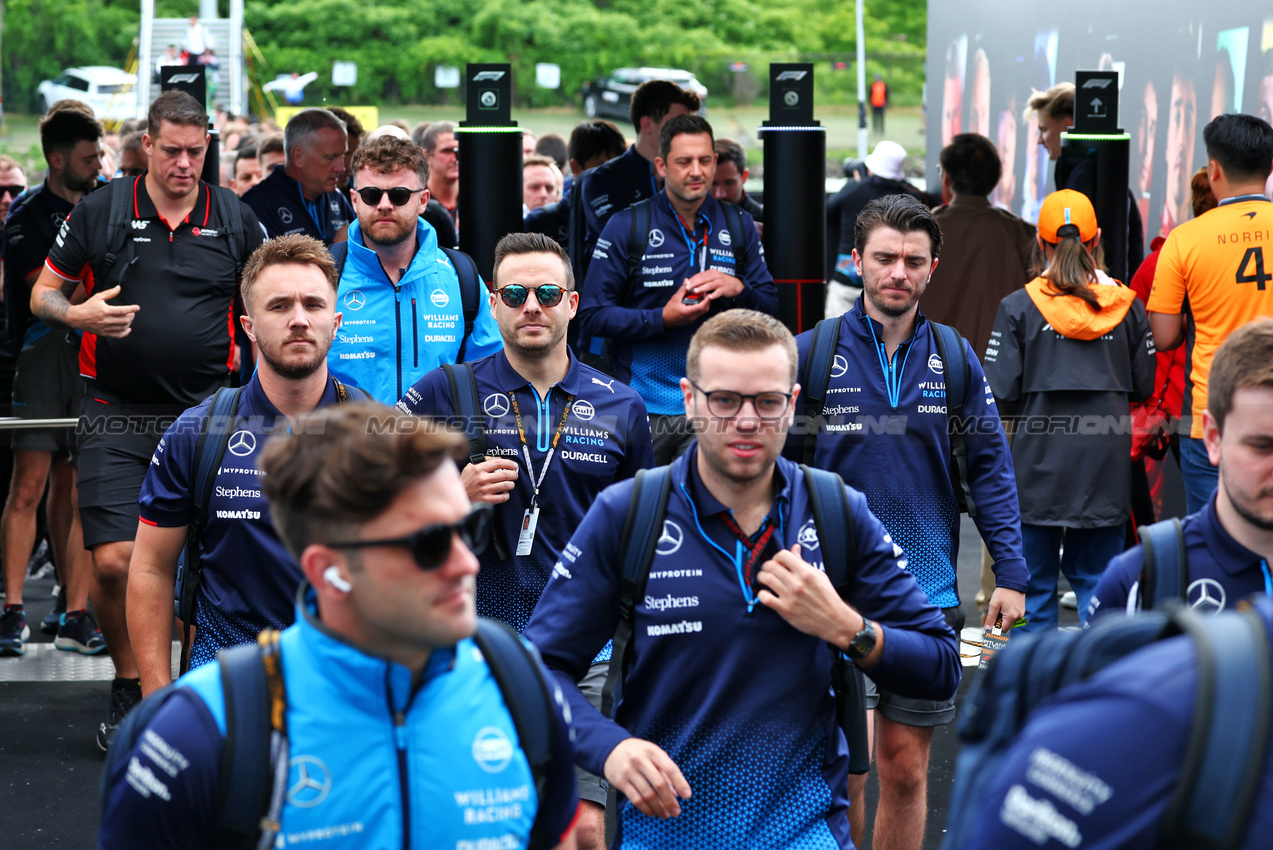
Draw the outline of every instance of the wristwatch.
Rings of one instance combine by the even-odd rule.
[[[876,632],[870,620],[864,618],[864,627],[858,632],[850,643],[846,654],[853,660],[861,660],[869,656],[876,646]]]

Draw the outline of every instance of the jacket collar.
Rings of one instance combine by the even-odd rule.
[[[859,296],[852,309],[845,316],[853,320],[841,323],[848,326],[852,333],[863,339],[875,341],[881,339],[883,334],[882,325],[867,314],[864,304],[865,294]],[[927,320],[925,314],[917,309],[915,327],[911,337],[906,344],[913,343],[927,326]]]
[[[529,386],[529,381],[519,374],[510,363],[503,348],[490,357],[494,368],[496,383],[499,390],[507,392]],[[583,386],[581,370],[577,357],[568,348],[569,358],[569,366],[565,376],[556,386],[561,388],[568,395],[578,397]]]
[[[417,250],[407,271],[401,280],[399,286],[405,285],[408,281],[418,277],[430,278],[441,259],[436,233],[423,219],[417,218],[416,227],[416,238]],[[384,273],[378,254],[364,245],[360,224],[356,219],[349,226],[347,238],[347,263],[352,263],[361,275],[370,279],[379,279]]]
[[[730,510],[711,494],[699,475],[696,461],[699,445],[696,438],[684,453],[671,464],[674,491],[684,491],[693,502],[699,516],[711,516]],[[791,503],[791,490],[795,477],[796,464],[779,455],[774,472],[778,484],[773,505],[768,513],[776,518],[788,514]]]

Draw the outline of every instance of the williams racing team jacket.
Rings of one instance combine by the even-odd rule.
[[[643,815],[629,801],[620,804],[618,847],[682,847],[851,848],[847,815],[848,751],[837,721],[831,685],[832,655],[827,643],[799,631],[754,598],[754,589],[744,577],[743,547],[722,518],[723,507],[697,477],[698,442],[671,465],[671,493],[643,599],[636,600],[633,636],[626,652],[621,699],[613,721],[591,706],[575,684],[617,627],[622,559],[620,538],[634,487],[632,481],[611,485],[594,503],[556,566],[526,631],[566,693],[576,731],[577,764],[599,775],[614,747],[632,735],[656,743],[677,764],[693,790],[679,816],[665,821]],[[884,636],[882,658],[869,675],[884,688],[919,698],[948,699],[959,685],[960,669],[955,635],[909,573],[898,566],[901,552],[858,492],[846,487],[856,542],[851,603],[881,626]],[[765,526],[773,531],[756,565],[799,542],[803,559],[820,568],[823,558],[800,466],[779,457],[775,474],[775,499]]]
[[[842,320],[816,444],[815,466],[835,472],[865,495],[870,508],[905,552],[905,564],[935,605],[944,608],[959,606],[956,571],[959,536],[959,510],[951,474],[951,456],[945,374],[929,322],[918,312],[913,336],[895,350],[891,364],[883,346],[881,326],[866,314],[861,297]],[[976,524],[994,560],[997,586],[1024,592],[1030,573],[1023,557],[1018,501],[1012,459],[995,404],[980,363],[966,341],[961,341],[969,370],[962,426],[967,453],[968,480],[977,509]],[[810,355],[811,330],[796,337],[802,365]]]
[[[415,381],[444,362],[456,362],[465,330],[459,280],[450,259],[438,248],[436,233],[419,219],[416,227],[417,252],[396,286],[389,280],[376,253],[363,245],[359,224],[355,221],[349,228],[347,254],[337,296],[337,309],[344,317],[328,354],[328,368],[339,379],[368,391],[376,401],[393,406]],[[482,287],[473,332],[464,349],[467,361],[493,354],[503,344]]]
[[[546,818],[544,834],[561,837],[570,829],[577,810],[568,722],[560,709],[552,712],[552,757],[541,800],[510,714],[487,663],[470,637],[449,648],[435,648],[417,682],[407,667],[369,653],[325,628],[318,617],[313,589],[305,585],[292,626],[282,633],[280,645],[286,693],[290,770],[276,847],[371,848],[524,848],[536,817]],[[153,717],[130,758],[118,760],[119,773],[105,778],[109,788],[99,842],[100,848],[212,848],[222,746],[228,725],[219,665],[208,664],[177,681],[177,691]]]
[[[730,308],[746,308],[776,315],[777,293],[751,216],[739,210],[741,234],[730,233],[720,203],[708,195],[693,226],[696,234],[706,233],[705,241],[696,242],[669,203],[665,189],[660,191],[650,201],[650,230],[642,240],[645,249],[630,284],[628,277],[632,211],[627,208],[611,216],[595,247],[577,314],[584,334],[613,340],[615,375],[639,393],[651,414],[684,415],[684,403],[678,380],[684,375],[689,342],[697,328],[711,316]],[[741,279],[745,287],[736,297],[716,299],[708,313],[692,324],[665,329],[661,311],[685,280],[710,268]]]

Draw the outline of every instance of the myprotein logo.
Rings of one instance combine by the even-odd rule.
[[[503,731],[495,727],[484,727],[478,731],[472,744],[472,755],[478,766],[488,773],[498,773],[504,770],[511,761],[513,754],[513,744]]]
[[[667,610],[698,607],[699,603],[699,597],[693,596],[676,597],[670,594],[660,597],[645,596],[644,603],[648,609],[662,612]]]

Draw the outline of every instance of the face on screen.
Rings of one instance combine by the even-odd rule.
[[[1168,107],[1168,126],[1165,149],[1167,188],[1165,201],[1173,216],[1177,216],[1184,205],[1190,201],[1189,183],[1192,173],[1192,166],[1197,117],[1197,100],[1193,81],[1178,74],[1174,77]]]
[[[1153,176],[1153,160],[1158,119],[1158,107],[1156,91],[1152,82],[1148,82],[1144,89],[1135,139],[1136,152],[1141,164],[1137,182],[1138,188],[1142,197],[1149,194]]]

